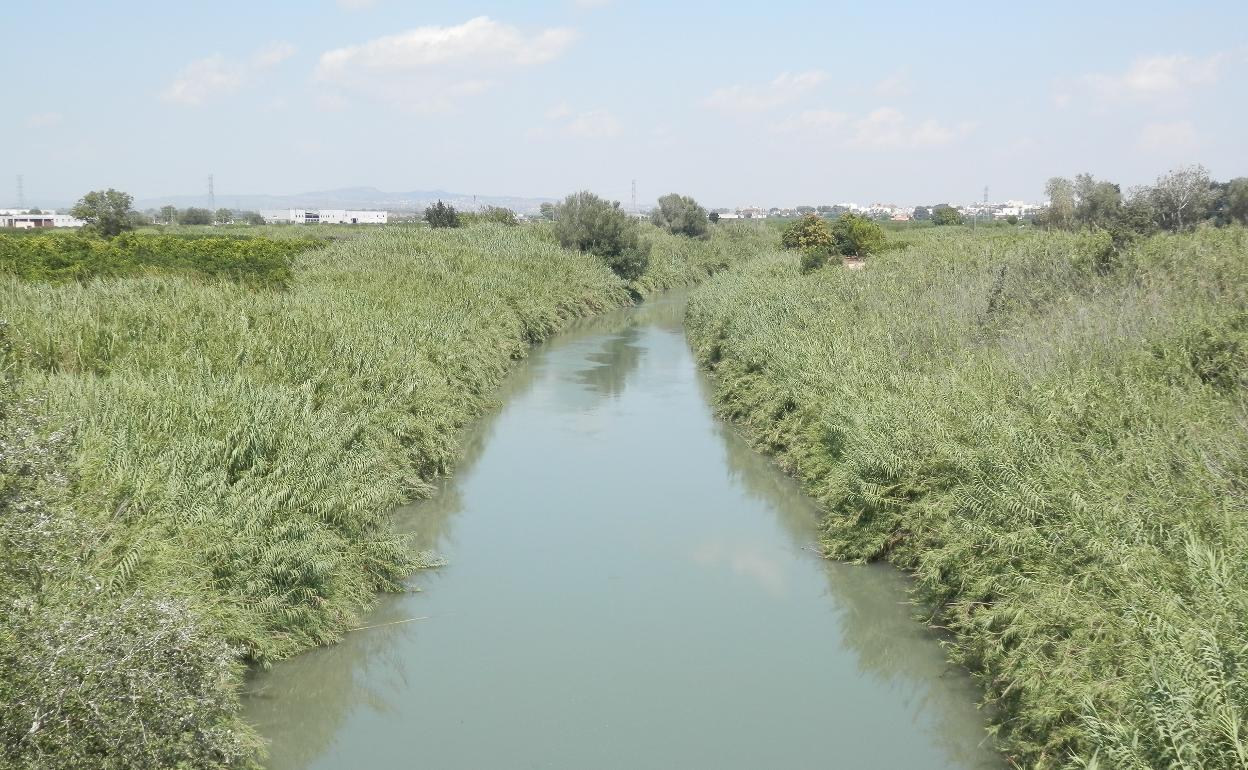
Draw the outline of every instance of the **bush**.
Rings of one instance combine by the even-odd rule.
[[[704,237],[708,230],[708,216],[706,210],[690,197],[672,193],[659,198],[658,205],[651,214],[652,223],[676,235],[683,235],[691,237]]]
[[[806,250],[832,246],[835,242],[830,228],[825,220],[815,214],[807,214],[788,225],[782,232],[781,240],[784,248]]]
[[[799,264],[802,273],[808,273],[831,264],[843,264],[843,258],[834,246],[824,246],[802,250]]]
[[[962,224],[963,220],[961,213],[956,209],[946,204],[941,204],[932,208],[931,213],[931,220],[936,226],[957,225]]]
[[[209,225],[213,224],[213,213],[207,209],[203,208],[190,207],[179,213],[178,218],[179,224],[186,225]]]
[[[615,273],[626,280],[634,280],[642,275],[648,264],[650,244],[641,240],[638,223],[620,208],[619,202],[609,202],[586,190],[568,196],[556,209],[555,232],[562,246],[593,254],[603,259]]]
[[[884,231],[878,223],[857,214],[845,213],[840,216],[832,226],[831,231],[837,253],[847,256],[865,257],[869,255],[878,253],[886,248]]]
[[[426,208],[424,216],[429,225],[434,228],[456,228],[461,226],[459,214],[453,206],[438,200],[436,203]]]

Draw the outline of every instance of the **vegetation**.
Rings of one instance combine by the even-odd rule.
[[[947,204],[939,204],[931,208],[930,215],[930,221],[936,226],[961,225],[963,220],[961,213],[955,208]]]
[[[843,257],[862,258],[886,249],[886,241],[883,229],[875,222],[865,217],[852,213],[841,214],[830,227],[820,215],[810,213],[791,223],[782,230],[781,241],[784,248],[801,250],[800,268],[805,273],[833,262],[839,263]]]
[[[436,203],[426,208],[424,216],[427,223],[433,228],[457,228],[461,226],[460,216],[453,206],[438,200]]]
[[[52,282],[79,281],[100,277],[123,277],[150,274],[177,274],[235,281],[256,288],[286,287],[292,277],[291,260],[295,254],[323,244],[319,240],[308,238],[277,240],[273,239],[217,236],[202,237],[125,233],[112,239],[104,239],[76,233],[52,233],[27,236],[0,234],[0,272],[27,280]]]
[[[694,292],[686,320],[701,363],[714,370],[716,407],[801,479],[826,510],[826,552],[841,559],[888,559],[912,571],[933,623],[949,631],[951,654],[980,675],[1003,748],[1015,765],[1030,767],[1243,767],[1248,753],[1248,489],[1244,483],[1248,445],[1243,416],[1248,405],[1248,229],[1236,227],[1155,236],[1127,244],[1113,266],[1097,266],[1111,234],[939,228],[913,231],[905,259],[886,251],[865,270],[800,272],[791,256],[777,254],[716,277]]]
[[[704,237],[708,230],[709,222],[706,210],[691,197],[672,193],[659,198],[658,205],[651,214],[651,221],[655,226],[665,229],[675,235],[682,235],[690,237]]]
[[[106,190],[90,192],[83,196],[71,210],[71,215],[86,222],[89,227],[104,237],[111,237],[133,228],[134,224],[131,218],[133,199],[129,194],[110,188]]]
[[[808,213],[789,225],[782,231],[781,238],[782,245],[787,249],[797,249],[803,251],[815,251],[832,247],[834,240],[831,229],[825,219],[813,213]]]
[[[204,280],[201,269],[143,269],[67,276],[0,270],[0,590],[7,604],[0,628],[0,764],[21,768],[244,768],[255,764],[257,739],[237,715],[241,664],[264,664],[338,638],[381,590],[400,590],[406,572],[430,561],[390,534],[388,513],[402,501],[429,493],[429,481],[455,462],[457,429],[491,406],[492,392],[514,359],[576,317],[621,306],[638,294],[694,281],[751,257],[768,234],[756,227],[723,227],[708,241],[679,238],[649,226],[642,235],[656,256],[645,273],[627,284],[595,257],[558,247],[547,227],[480,225],[454,229],[378,228],[311,250],[292,240],[287,286],[256,293],[229,281]],[[133,234],[88,246],[161,250],[227,243],[248,247],[255,240]]]
[[[206,208],[190,207],[178,213],[178,223],[184,225],[209,225],[213,224],[213,213]]]
[[[462,214],[457,215],[463,224],[490,223],[508,226],[516,226],[520,224],[515,212],[506,207],[484,206],[479,212]]]
[[[609,202],[587,191],[571,194],[555,208],[555,234],[562,245],[598,256],[619,276],[626,280],[638,280],[646,270],[649,258],[650,242],[642,239],[639,224],[620,208],[619,202]]]

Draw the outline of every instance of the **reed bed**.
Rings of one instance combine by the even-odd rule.
[[[1248,230],[1237,228],[1153,237],[1105,263],[1106,235],[960,231],[911,233],[908,248],[875,257],[862,271],[827,268],[802,275],[795,256],[775,254],[713,278],[693,293],[686,320],[701,363],[714,372],[716,408],[801,480],[825,508],[827,555],[852,560],[888,559],[914,573],[917,604],[948,635],[950,653],[979,675],[1000,745],[1014,766],[1130,768],[1248,766],[1248,301]]]
[[[254,766],[259,742],[238,714],[242,664],[263,665],[340,637],[383,590],[402,590],[404,577],[423,561],[390,530],[388,513],[401,502],[430,493],[430,479],[453,468],[460,427],[493,405],[493,391],[515,360],[574,319],[629,304],[634,295],[704,276],[708,265],[747,258],[753,247],[729,232],[695,245],[665,244],[673,256],[642,285],[628,286],[594,257],[561,249],[541,228],[482,225],[462,229],[382,228],[292,256],[289,287],[257,288],[194,274],[148,274],[47,284],[0,273],[0,581],[6,615],[0,626],[0,763],[22,768],[234,768]]]

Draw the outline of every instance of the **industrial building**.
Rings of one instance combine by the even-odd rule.
[[[386,224],[388,220],[388,212],[384,211],[323,209],[316,210],[297,209],[269,211],[260,212],[268,224],[290,223],[297,224]]]
[[[69,228],[85,226],[85,222],[67,214],[59,214],[53,211],[33,213],[28,209],[0,209],[0,228],[32,229],[53,228]]]

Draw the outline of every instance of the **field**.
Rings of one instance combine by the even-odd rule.
[[[546,228],[482,226],[452,230],[387,226],[312,249],[270,247],[288,259],[289,278],[272,283],[237,281],[199,268],[205,260],[66,277],[0,265],[0,588],[8,612],[0,628],[0,765],[19,767],[248,768],[257,758],[257,740],[238,715],[238,687],[246,664],[260,665],[339,638],[381,590],[402,590],[405,575],[431,560],[390,534],[388,514],[399,503],[429,493],[429,480],[453,468],[458,429],[493,405],[492,392],[517,358],[575,318],[621,306],[652,291],[692,282],[746,260],[766,236],[751,228],[722,228],[708,241],[689,242],[646,228],[653,245],[651,270],[630,286],[594,258],[560,248]]]
[[[694,292],[686,318],[700,361],[714,372],[716,407],[796,476],[826,509],[827,554],[855,560],[889,559],[915,574],[917,606],[948,635],[950,652],[982,678],[986,702],[1009,759],[1020,767],[1248,767],[1248,415],[1248,230],[1236,228],[1157,236],[1115,253],[1105,235],[933,228],[905,232],[909,247],[873,258],[862,271],[831,267],[800,275],[794,254],[775,254],[713,278]]]

